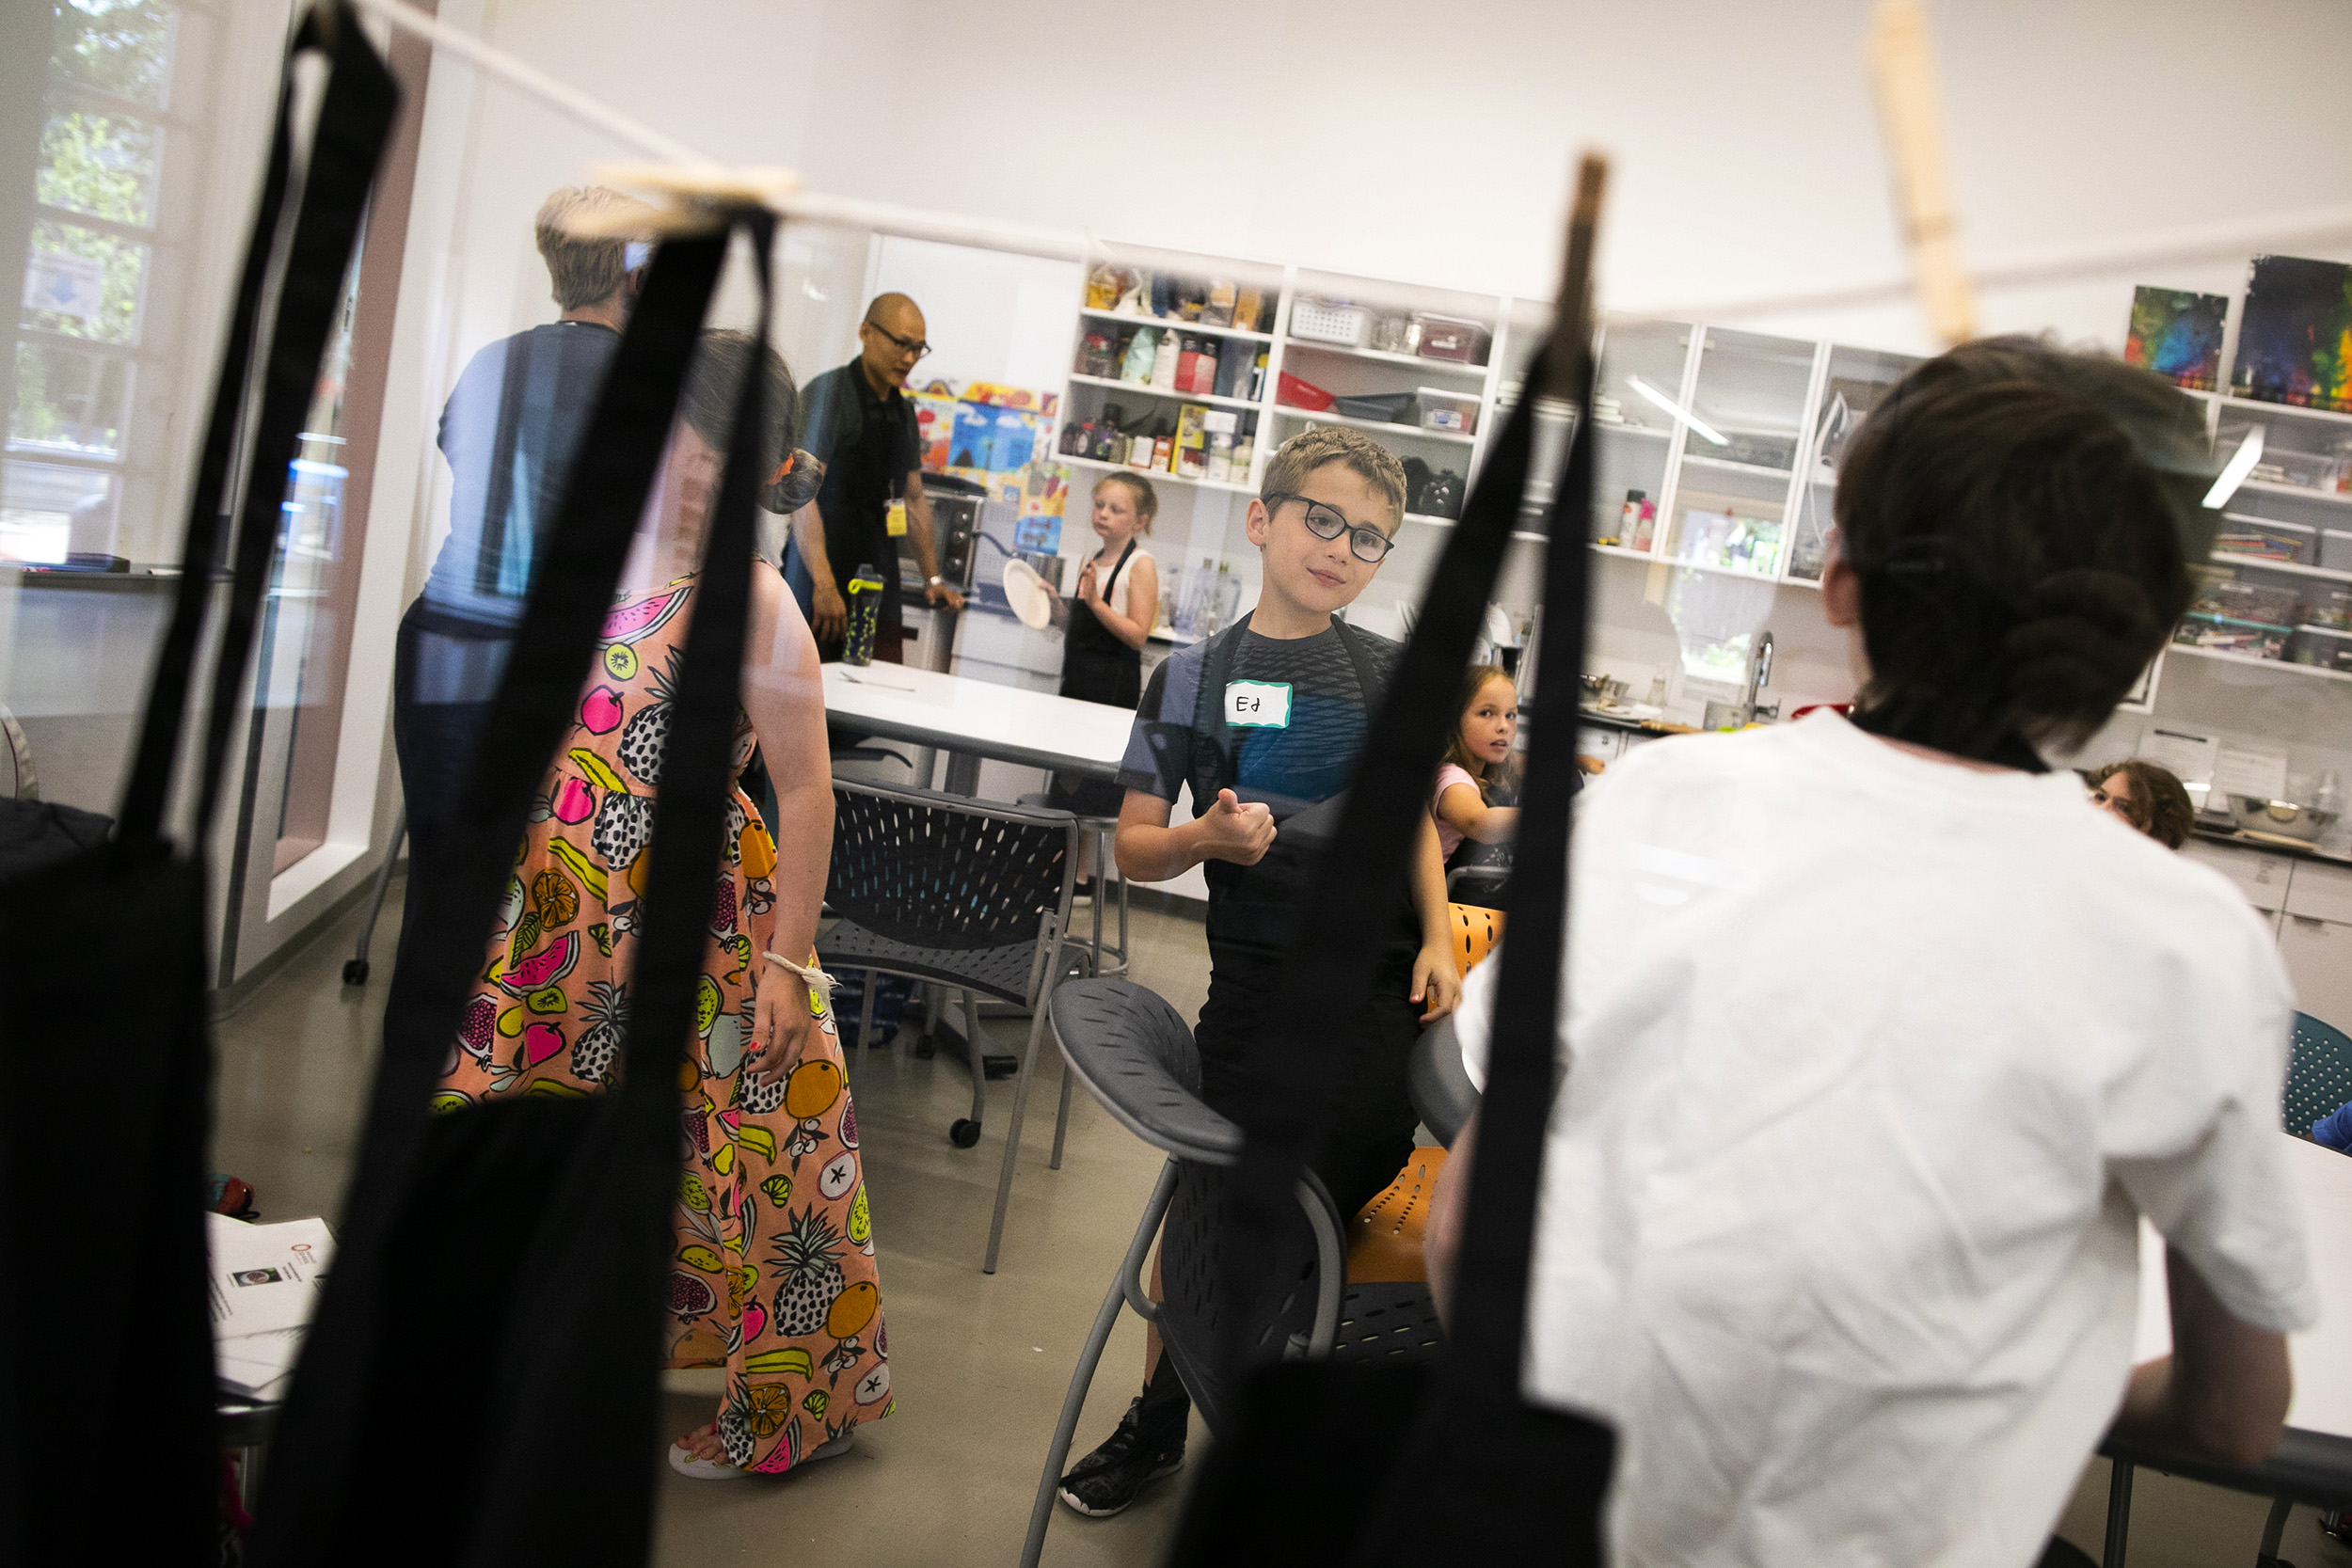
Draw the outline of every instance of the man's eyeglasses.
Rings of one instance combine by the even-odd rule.
[[[1367,525],[1351,525],[1343,514],[1328,506],[1295,493],[1273,493],[1263,498],[1269,510],[1276,510],[1288,501],[1295,499],[1305,502],[1304,525],[1317,537],[1327,541],[1338,539],[1343,532],[1348,535],[1350,551],[1359,560],[1377,565],[1394,546],[1394,540]]]
[[[918,361],[932,353],[932,346],[926,341],[911,341],[889,331],[869,319],[863,325],[879,334],[903,353],[911,354]]]

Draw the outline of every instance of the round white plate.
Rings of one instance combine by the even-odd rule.
[[[1052,595],[1041,576],[1024,561],[1014,557],[1006,562],[1002,575],[1002,585],[1009,607],[1020,621],[1031,629],[1041,629],[1047,626],[1051,617]]]

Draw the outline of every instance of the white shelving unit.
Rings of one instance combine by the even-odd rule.
[[[2302,637],[2312,599],[2337,585],[2352,586],[2352,494],[2249,477],[2229,499],[2224,521],[2240,526],[2273,528],[2285,536],[2307,538],[2306,560],[2270,560],[2218,549],[2209,561],[2246,579],[2296,590],[2300,597],[2296,632]],[[2352,442],[2352,415],[2248,399],[2216,391],[2186,393],[2205,406],[2208,430],[2219,457],[2235,449],[2249,426],[2263,426],[2265,463],[2278,463],[2291,471],[2305,467],[2317,477],[2331,462],[2331,449]],[[2352,681],[2352,672],[2236,652],[2173,643],[2165,650],[2165,657],[2177,656],[2259,671],[2288,680]],[[2322,565],[2323,557],[2340,564]]]

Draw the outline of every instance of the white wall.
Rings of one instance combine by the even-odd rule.
[[[493,0],[492,37],[559,76],[722,158],[797,166],[819,189],[1139,240],[1464,287],[1549,293],[1567,164],[1575,149],[1598,145],[1615,159],[1602,277],[1611,309],[1644,309],[1900,277],[1902,266],[1861,52],[1868,0],[1697,0],[1650,6],[1537,1],[1435,9],[1405,0],[1198,0],[1169,12],[1134,12],[1062,0],[988,8],[933,0],[693,0],[650,9],[623,0]],[[2321,125],[2352,58],[2352,10],[2329,0],[2247,0],[2224,8],[2173,0],[1939,0],[1933,10],[1964,245],[1989,256],[2352,199],[2352,143]],[[2220,288],[2242,281],[2241,267],[2217,267],[1988,300],[1984,324],[2119,341],[2132,281]],[[1792,331],[1907,348],[1924,346],[1908,307],[1774,323]]]

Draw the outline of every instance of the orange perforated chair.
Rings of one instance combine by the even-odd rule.
[[[1487,955],[1502,936],[1504,918],[1502,911],[1480,906],[1454,903],[1449,908],[1454,954],[1459,973],[1465,974]]]
[[[1444,1148],[1419,1147],[1394,1181],[1353,1218],[1348,1235],[1347,1277],[1353,1283],[1424,1281],[1422,1243],[1430,1196],[1447,1156]],[[1501,938],[1504,918],[1501,911],[1456,903],[1449,906],[1453,949],[1458,970],[1465,974],[1489,953]]]
[[[1348,1227],[1345,1274],[1350,1284],[1425,1281],[1422,1246],[1425,1220],[1434,1187],[1448,1155],[1442,1147],[1418,1148],[1394,1182],[1359,1212]]]

